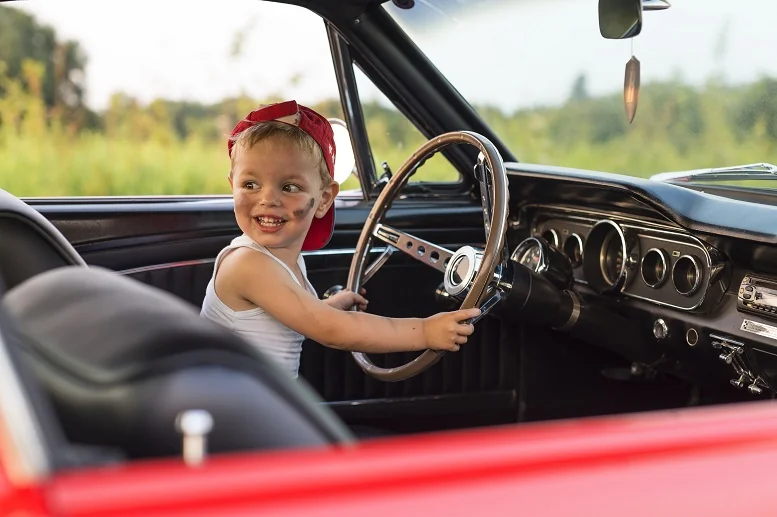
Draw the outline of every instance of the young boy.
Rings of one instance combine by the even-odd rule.
[[[326,118],[292,100],[259,108],[236,125],[228,142],[231,167],[228,177],[233,193],[236,220],[243,234],[235,239],[217,256],[212,277],[207,287],[201,315],[228,327],[277,360],[289,372],[297,378],[302,342],[306,336],[326,346],[361,352],[393,352],[429,349],[457,351],[474,329],[472,325],[459,322],[481,314],[478,308],[437,314],[427,318],[390,318],[348,310],[355,305],[365,311],[368,301],[359,294],[344,290],[322,302],[308,280],[301,251],[318,249],[326,245],[332,234],[334,222],[334,201],[340,186],[333,180],[335,151],[332,128]]]

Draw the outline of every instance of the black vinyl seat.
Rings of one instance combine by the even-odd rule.
[[[212,414],[214,425],[207,444],[210,452],[330,445],[354,440],[350,432],[302,380],[295,380],[282,371],[269,358],[226,329],[199,316],[197,308],[168,293],[99,268],[59,267],[40,273],[9,290],[1,303],[13,321],[22,345],[22,356],[52,403],[67,438],[73,443],[117,448],[129,457],[155,457],[181,454],[181,438],[174,425],[178,413],[188,409],[204,409]]]
[[[71,265],[86,266],[85,262],[62,234],[55,228],[53,224],[34,209],[18,198],[0,188],[0,277],[8,290],[42,272],[59,267]]]

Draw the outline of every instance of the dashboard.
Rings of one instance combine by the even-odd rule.
[[[614,351],[631,360],[710,386],[754,396],[773,397],[777,392],[777,206],[703,193],[687,188],[619,176],[615,178],[583,171],[525,164],[510,164],[510,214],[508,236],[511,260],[528,268],[583,301],[606,310],[596,319],[611,339],[586,340]],[[655,364],[638,360],[638,349],[650,350],[652,357],[661,357]],[[608,314],[621,319],[618,325]]]
[[[541,206],[526,206],[525,210],[530,220],[530,238],[519,244],[513,252],[513,260],[539,273],[548,275],[558,287],[566,288],[574,284],[587,285],[597,293],[614,293],[685,311],[708,308],[718,303],[728,286],[725,270],[726,261],[722,253],[691,235],[661,223],[610,213],[576,209]]]

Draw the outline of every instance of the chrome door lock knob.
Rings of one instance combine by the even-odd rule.
[[[210,413],[204,410],[194,409],[196,410],[186,410],[180,413],[176,419],[176,427],[179,433],[183,435],[183,457],[185,464],[193,466],[199,465],[204,461],[207,451],[207,437],[213,426],[213,419]]]

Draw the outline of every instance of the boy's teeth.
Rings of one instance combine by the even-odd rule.
[[[282,219],[263,217],[258,217],[257,220],[261,223],[265,225],[279,225],[283,223]]]

